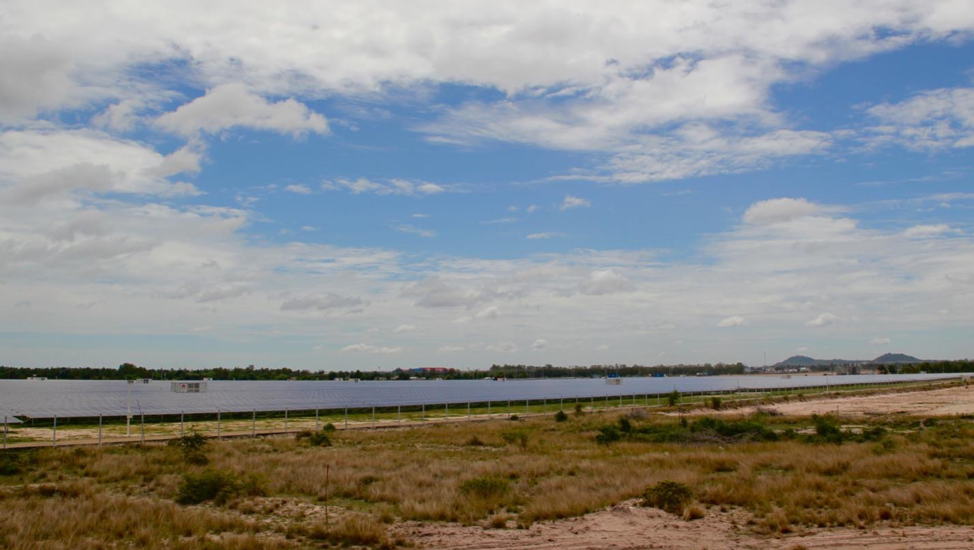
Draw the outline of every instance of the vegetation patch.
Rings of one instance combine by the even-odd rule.
[[[662,481],[648,488],[643,495],[642,506],[654,507],[670,513],[680,515],[684,513],[684,509],[689,505],[693,498],[693,492],[688,486],[682,483],[671,481]]]

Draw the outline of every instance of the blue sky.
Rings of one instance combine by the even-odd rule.
[[[928,358],[968,358],[974,319],[974,185],[970,184],[974,145],[974,10],[962,2],[760,3],[719,6],[705,2],[613,4],[421,4],[294,5],[288,12],[263,13],[263,4],[136,10],[126,5],[15,2],[0,25],[0,42],[9,53],[0,69],[0,363],[26,366],[139,364],[174,367],[253,364],[321,369],[439,365],[480,368],[495,363],[660,363],[781,360],[792,354],[861,359],[896,350]]]

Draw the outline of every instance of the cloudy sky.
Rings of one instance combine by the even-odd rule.
[[[247,365],[332,369],[435,365],[479,368],[495,363],[658,363],[780,360],[792,354],[863,359],[894,350],[932,359],[974,356],[974,7],[969,0],[593,2],[288,2],[53,2],[6,1],[0,15],[0,306],[0,365],[114,366],[124,361],[163,367]]]

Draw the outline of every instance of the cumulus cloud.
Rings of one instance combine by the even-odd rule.
[[[750,206],[746,211],[743,217],[745,223],[756,225],[767,225],[790,221],[798,218],[822,215],[828,212],[827,208],[809,201],[803,198],[777,198],[758,202]]]
[[[632,292],[636,290],[635,286],[630,280],[610,269],[596,271],[590,274],[588,278],[580,283],[578,288],[580,293],[587,295],[597,296],[625,292]]]
[[[409,324],[401,324],[394,329],[392,333],[398,334],[407,332],[411,332],[416,330],[416,326]]]
[[[526,235],[526,239],[532,240],[536,240],[549,239],[564,236],[564,234],[560,232],[543,232],[539,233],[534,233]]]
[[[478,312],[474,317],[477,319],[492,319],[496,318],[500,316],[500,311],[498,307],[494,306],[490,306]]]
[[[564,211],[569,209],[583,207],[588,207],[592,205],[588,200],[573,196],[567,195],[564,199],[560,207],[560,209]]]
[[[326,134],[330,131],[324,116],[311,110],[304,104],[293,99],[271,102],[251,91],[244,84],[232,83],[218,86],[208,90],[205,95],[178,107],[175,111],[164,114],[156,119],[155,124],[161,129],[189,137],[195,136],[199,133],[217,133],[223,130],[238,127],[272,131],[297,137],[309,133]]]
[[[532,351],[545,351],[548,344],[547,340],[543,339],[536,339],[531,346]]]
[[[515,343],[508,341],[503,342],[498,342],[498,343],[489,345],[486,347],[487,351],[498,353],[515,353],[518,349]]]
[[[878,337],[871,340],[870,339],[870,343],[877,345],[887,345],[891,343],[891,338]]]
[[[312,193],[312,191],[307,185],[301,184],[292,184],[284,187],[284,190],[291,193],[303,195],[308,195]]]
[[[735,314],[734,316],[728,317],[720,321],[718,324],[719,327],[727,328],[728,327],[738,327],[747,325],[748,321],[744,318]]]
[[[807,322],[805,326],[814,327],[825,327],[831,325],[836,321],[837,317],[830,313],[826,312],[821,314],[815,318]]]
[[[404,348],[398,347],[381,347],[363,343],[344,346],[340,351],[344,353],[385,354],[397,354],[402,352]]]

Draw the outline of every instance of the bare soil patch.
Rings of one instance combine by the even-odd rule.
[[[601,511],[570,519],[536,523],[526,529],[515,528],[511,521],[506,529],[490,529],[478,526],[463,526],[455,524],[410,522],[398,525],[393,529],[401,536],[415,542],[418,546],[432,550],[527,550],[542,549],[575,550],[615,549],[622,550],[681,550],[806,549],[851,550],[856,549],[895,550],[918,549],[957,550],[974,548],[974,528],[952,526],[863,529],[831,529],[772,538],[756,535],[743,525],[747,515],[741,512],[720,513],[713,509],[703,519],[688,522],[660,510],[636,506],[636,501],[630,500]]]

